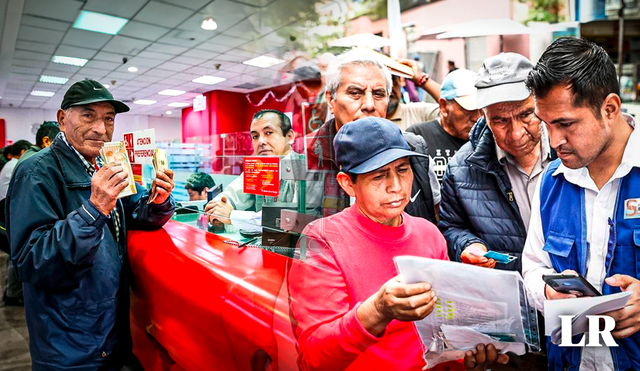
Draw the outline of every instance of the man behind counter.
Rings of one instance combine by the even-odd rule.
[[[207,200],[207,191],[211,189],[216,185],[213,179],[209,174],[200,172],[196,172],[191,175],[186,181],[185,188],[189,196],[189,201]]]
[[[243,173],[229,184],[223,192],[205,206],[205,211],[211,224],[217,220],[225,224],[230,224],[240,229],[256,231],[261,231],[263,197],[243,192]],[[292,158],[296,154],[290,149],[295,136],[289,117],[280,111],[267,109],[254,114],[250,128],[251,138],[254,152],[253,156],[284,156],[284,158]],[[297,201],[298,185],[296,181],[282,180],[280,184],[280,192],[276,200],[278,202],[292,203]],[[307,183],[306,198],[308,206],[319,206],[322,199],[322,189],[314,186],[315,182],[311,181]]]

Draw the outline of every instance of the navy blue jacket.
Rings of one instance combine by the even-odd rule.
[[[461,147],[449,163],[444,176],[441,190],[440,219],[438,226],[442,230],[448,245],[450,260],[460,261],[460,254],[471,243],[480,242],[493,251],[512,253],[518,256],[517,260],[507,265],[497,264],[495,268],[521,271],[521,255],[526,239],[526,230],[511,188],[509,177],[498,161],[495,146],[495,139],[484,118],[481,118],[470,131],[470,141]]]
[[[95,370],[100,366],[121,367],[123,358],[131,352],[131,339],[129,325],[129,273],[126,250],[126,229],[148,229],[161,227],[173,215],[174,203],[171,197],[161,205],[147,205],[148,194],[138,185],[138,194],[118,200],[118,206],[122,228],[120,243],[116,243],[109,218],[100,213],[89,200],[91,192],[91,179],[76,153],[57,137],[50,147],[39,152],[17,167],[11,182],[6,199],[7,220],[6,224],[11,246],[11,256],[19,277],[24,283],[24,294],[33,370]]]

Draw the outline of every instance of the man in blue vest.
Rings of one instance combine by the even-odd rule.
[[[542,311],[544,300],[576,297],[557,292],[543,282],[541,275],[567,271],[578,272],[604,294],[630,290],[631,296],[625,308],[605,314],[616,320],[616,328],[611,332],[619,347],[561,347],[549,343],[549,370],[636,370],[640,369],[640,271],[640,227],[639,203],[640,199],[640,134],[631,118],[622,114],[619,84],[614,65],[604,49],[588,41],[575,38],[562,38],[555,41],[548,47],[527,79],[527,83],[535,98],[536,113],[548,126],[551,147],[555,149],[559,158],[547,167],[534,195],[530,225],[523,255],[523,277],[538,309]]]

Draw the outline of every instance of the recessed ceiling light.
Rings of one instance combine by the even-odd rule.
[[[34,90],[30,93],[32,96],[47,97],[51,97],[55,95],[55,92],[45,91],[38,90]]]
[[[143,105],[152,105],[158,102],[154,100],[150,100],[140,99],[141,100],[136,100],[133,102],[134,104]]]
[[[134,66],[128,67],[127,71],[128,70],[130,72],[134,73],[139,71],[139,69],[137,67]]]
[[[124,26],[128,21],[127,19],[94,12],[86,11],[82,10],[72,28],[74,28],[113,35],[116,35]]]
[[[180,108],[187,107],[191,105],[190,103],[180,102],[175,102],[168,104],[169,107],[173,107]]]
[[[83,66],[89,61],[87,59],[71,57],[61,56],[57,56],[57,55],[52,58],[52,61],[55,63],[64,64],[82,67]]]
[[[270,67],[281,63],[285,62],[285,60],[275,58],[266,56],[260,56],[255,58],[242,62],[244,64],[257,67],[264,68]]]
[[[166,89],[161,91],[157,94],[161,95],[174,96],[178,96],[186,93],[185,91],[179,90],[170,89]]]
[[[171,115],[172,113],[172,111],[168,110],[165,112],[167,115]]]
[[[207,30],[213,30],[217,29],[217,24],[213,18],[214,17],[208,17],[202,22],[201,27],[202,29]]]
[[[44,83],[48,83],[55,84],[63,85],[67,83],[69,79],[68,78],[52,76],[45,75],[41,75],[39,81]]]
[[[192,82],[203,84],[212,85],[225,81],[226,81],[226,78],[224,78],[213,76],[209,76],[206,75],[202,76],[192,80]]]

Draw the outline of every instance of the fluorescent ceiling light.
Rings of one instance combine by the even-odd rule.
[[[168,104],[169,107],[173,107],[180,108],[187,107],[191,105],[190,103],[180,102],[175,102]]]
[[[139,69],[137,67],[134,66],[128,67],[127,71],[128,70],[130,72],[134,73],[139,71]]]
[[[165,112],[167,115],[171,115],[172,113],[172,111],[168,110]]]
[[[52,76],[45,75],[41,75],[39,81],[44,83],[48,83],[55,84],[63,85],[67,83],[69,79],[68,78]]]
[[[30,93],[32,96],[47,97],[51,97],[55,95],[55,92],[45,91],[38,90],[34,90]]]
[[[145,105],[152,105],[158,102],[154,100],[148,100],[142,99],[140,100],[136,100],[133,102],[134,104]]]
[[[192,82],[209,85],[213,85],[227,80],[224,78],[213,76],[209,76],[205,75],[203,76],[202,76],[192,80]]]
[[[281,63],[285,62],[285,60],[283,60],[266,56],[260,56],[255,58],[242,62],[244,64],[257,67],[264,68],[270,67]]]
[[[213,30],[217,29],[217,24],[213,18],[214,17],[208,17],[202,22],[201,27],[202,29],[207,30]]]
[[[64,64],[82,67],[83,66],[89,61],[87,59],[71,57],[61,56],[57,56],[57,55],[52,58],[52,61],[55,63]]]
[[[73,26],[74,28],[101,33],[116,35],[124,26],[128,21],[127,19],[83,10],[81,12]]]
[[[185,91],[179,90],[170,89],[166,89],[161,91],[157,94],[161,95],[174,96],[178,96],[186,93]]]

